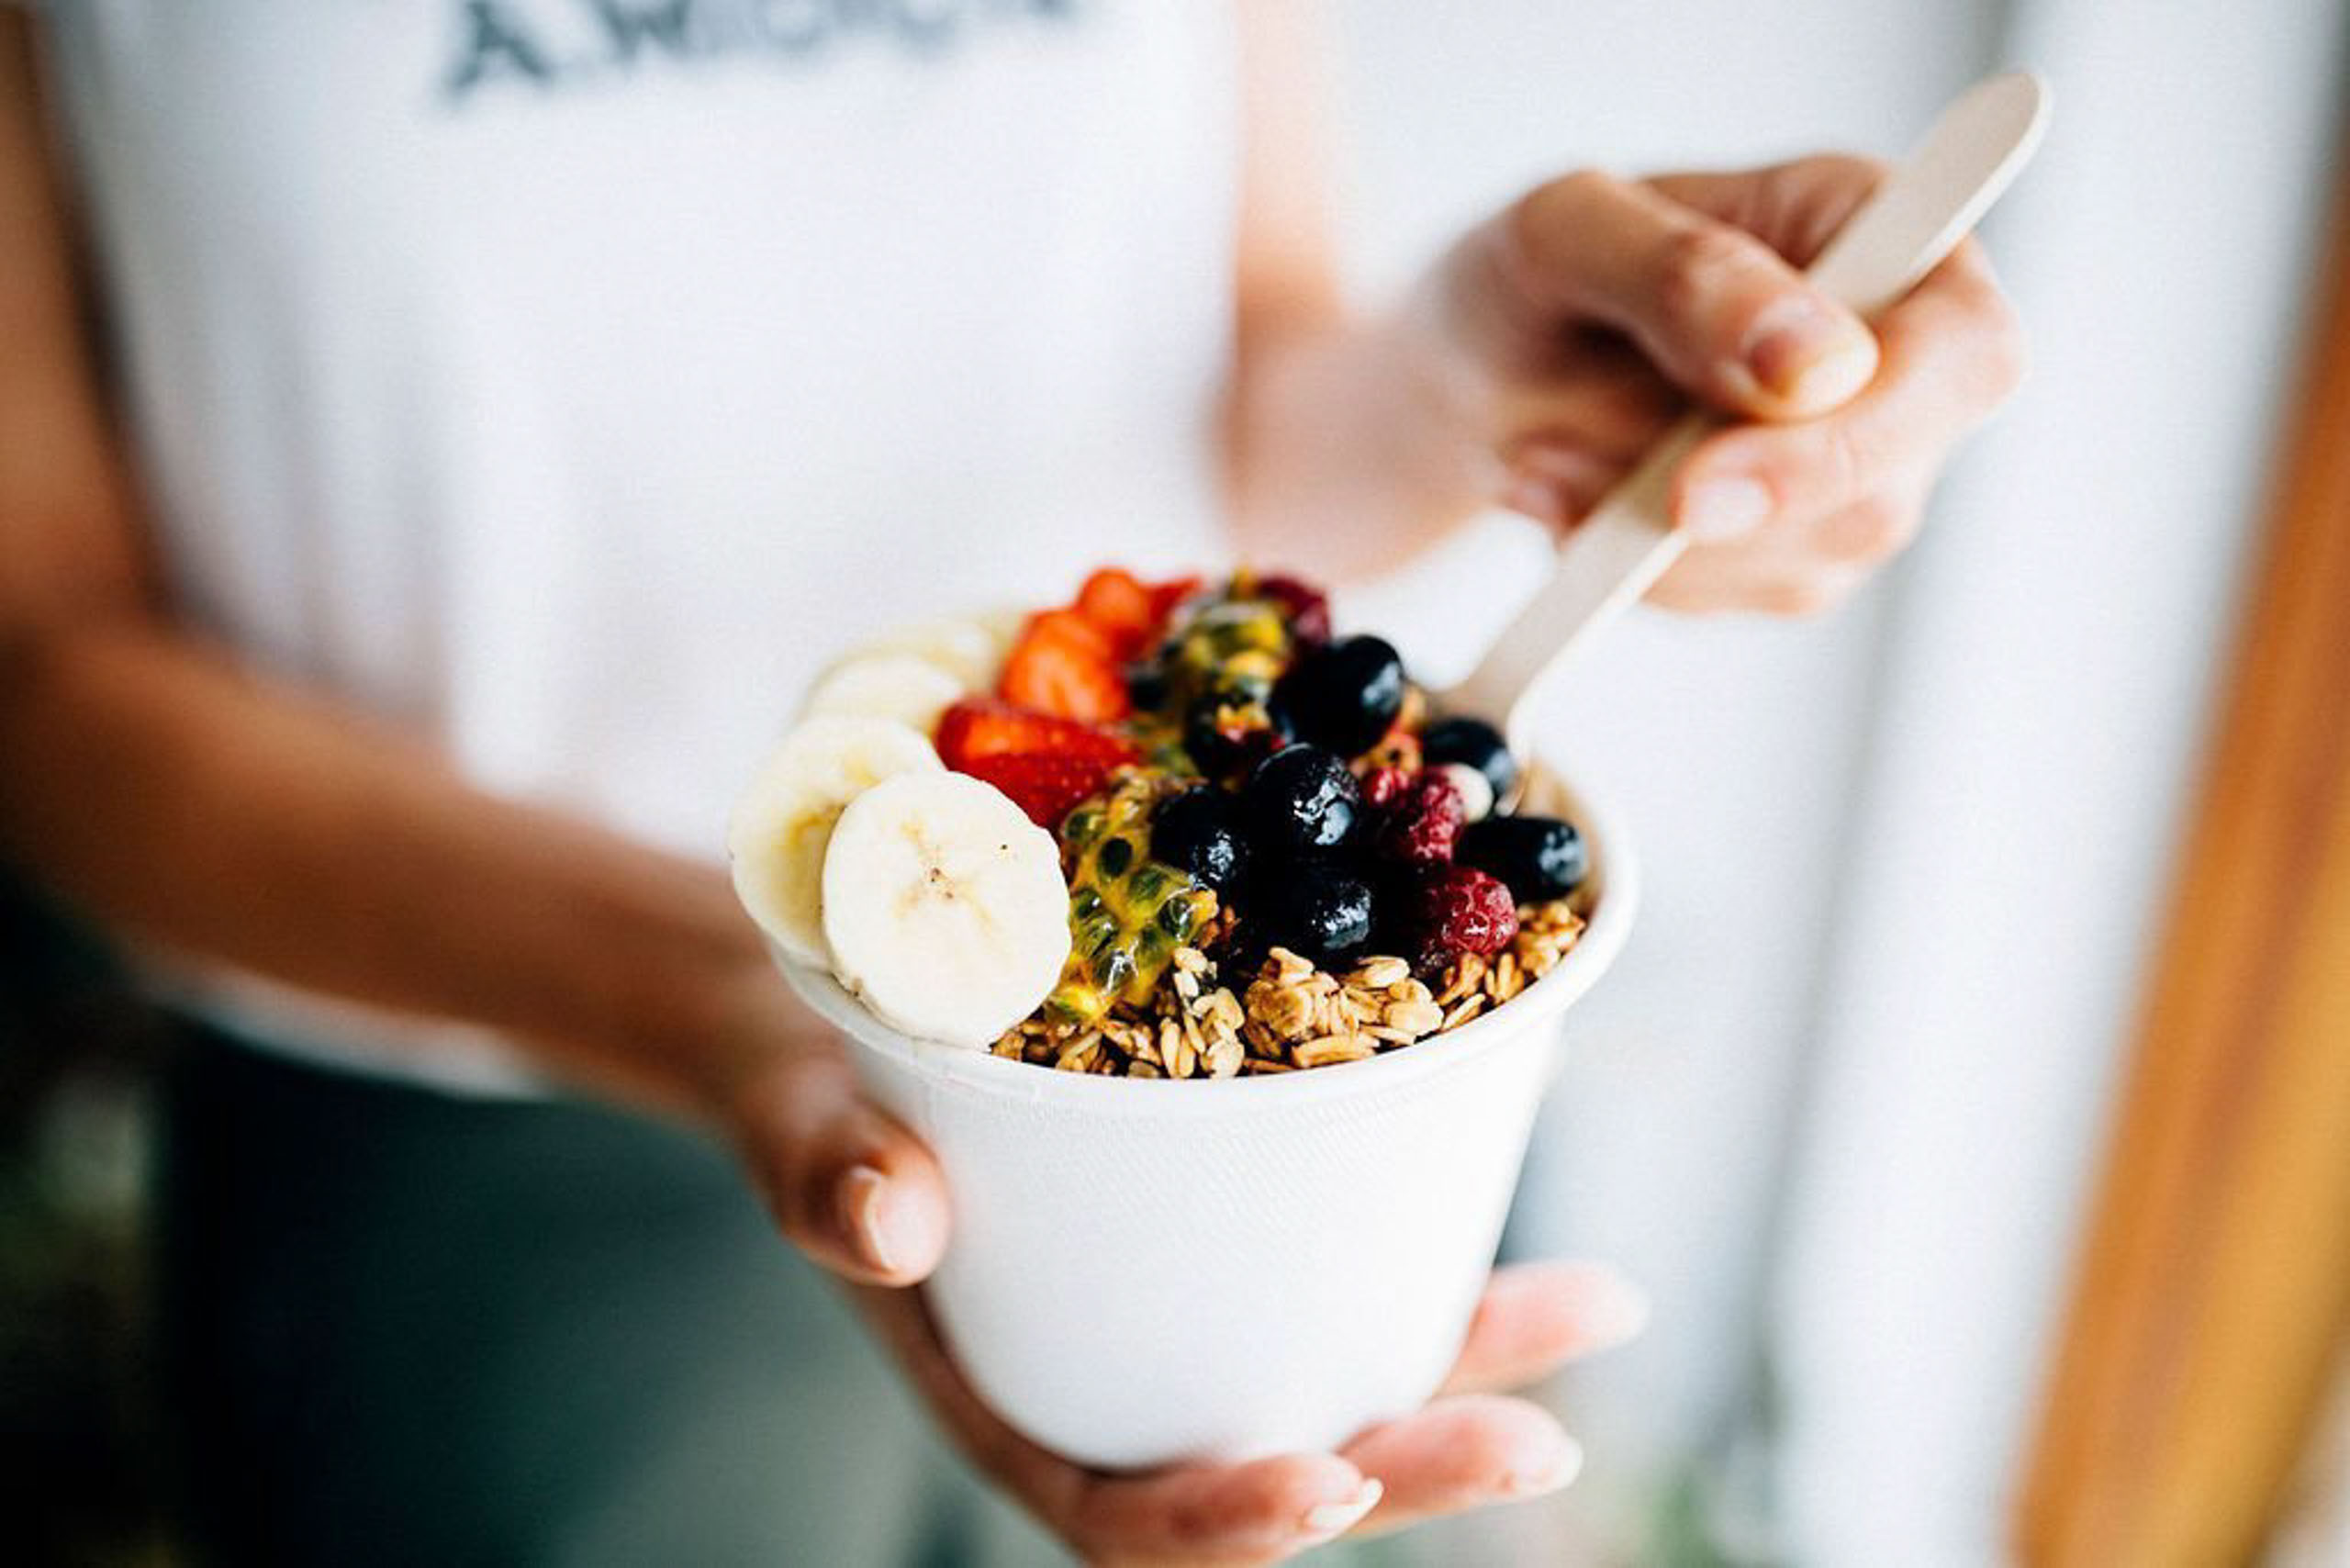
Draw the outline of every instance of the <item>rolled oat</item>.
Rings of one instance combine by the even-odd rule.
[[[1170,960],[1174,981],[1140,1008],[1123,1003],[1091,1025],[1064,1025],[1032,1017],[1003,1036],[992,1047],[996,1055],[1074,1072],[1168,1079],[1266,1076],[1366,1058],[1462,1025],[1510,999],[1553,969],[1581,936],[1585,922],[1571,900],[1520,909],[1520,929],[1509,946],[1490,958],[1464,954],[1426,981],[1400,956],[1376,955],[1361,958],[1342,973],[1327,972],[1291,949],[1274,947],[1252,974],[1225,978],[1218,962],[1202,945],[1178,947]],[[1203,934],[1202,942],[1221,941],[1225,932]]]

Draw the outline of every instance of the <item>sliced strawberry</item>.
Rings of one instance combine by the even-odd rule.
[[[1131,709],[1127,690],[1109,633],[1075,610],[1054,610],[1033,616],[1009,655],[998,690],[1008,700],[1056,716],[1099,722],[1123,718]]]
[[[1139,752],[1128,740],[1100,726],[1035,711],[994,698],[968,698],[954,704],[942,716],[935,737],[940,755],[950,767],[966,772],[975,759],[996,756],[1056,754],[1113,766],[1138,760]]]
[[[1151,590],[1129,572],[1117,567],[1100,568],[1088,577],[1078,593],[1075,609],[1111,635],[1113,643],[1122,645],[1143,642],[1156,630],[1157,622]]]
[[[1056,830],[1072,807],[1102,790],[1116,765],[1092,758],[1050,754],[1005,754],[983,755],[971,759],[961,770],[993,785],[1016,803],[1034,821],[1048,830]]]
[[[1111,633],[1074,607],[1047,610],[1032,616],[1024,630],[1023,641],[1037,640],[1066,647],[1071,652],[1107,660],[1114,652]]]
[[[1105,567],[1091,573],[1080,588],[1074,608],[1110,634],[1114,655],[1128,662],[1146,655],[1163,635],[1172,610],[1199,589],[1202,581],[1196,575],[1153,584],[1145,582],[1122,568]]]

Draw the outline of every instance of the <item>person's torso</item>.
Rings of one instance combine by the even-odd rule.
[[[1049,594],[1102,553],[1192,556],[1209,544],[1211,408],[1228,347],[1235,162],[1229,20],[1221,8],[1117,0],[57,0],[67,83],[164,555],[186,613],[263,663],[442,737],[487,783],[561,799],[688,850],[712,852],[729,793],[782,723],[811,663],[863,628],[953,604]]]
[[[182,613],[255,662],[436,739],[477,782],[563,804],[689,854],[716,855],[727,804],[827,652],[895,620],[1061,592],[1101,556],[1170,566],[1214,550],[1214,407],[1229,349],[1237,150],[1231,15],[1221,6],[1107,0],[50,0],[61,80],[162,558]]]

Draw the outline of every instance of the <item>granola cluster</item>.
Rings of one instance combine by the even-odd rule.
[[[1288,948],[1273,947],[1252,976],[1224,977],[1216,961],[1196,946],[1175,949],[1170,985],[1158,987],[1144,1005],[1120,1004],[1091,1024],[1061,1024],[1041,1015],[1024,1022],[995,1043],[994,1054],[1069,1071],[1147,1078],[1220,1078],[1275,1074],[1364,1058],[1453,1029],[1507,1001],[1551,969],[1573,947],[1586,924],[1574,898],[1520,907],[1518,932],[1505,949],[1490,957],[1467,953],[1452,959],[1430,984],[1416,977],[1406,960],[1393,956],[1364,958],[1342,972],[1327,972]]]

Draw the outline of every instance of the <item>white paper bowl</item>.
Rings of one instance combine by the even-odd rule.
[[[1537,1107],[1560,1059],[1561,1014],[1607,969],[1627,937],[1636,898],[1635,869],[1624,831],[1595,801],[1542,776],[1534,793],[1542,810],[1569,816],[1585,834],[1597,896],[1588,931],[1555,969],[1505,1005],[1454,1031],[1372,1058],[1272,1077],[1179,1081],[1082,1076],[905,1036],[880,1025],[824,971],[779,959],[792,986],[853,1041],[852,1055],[868,1091],[932,1147],[946,1171],[955,1208],[952,1242],[926,1289],[940,1330],[971,1383],[1004,1419],[1048,1449],[1093,1468],[1125,1469],[1325,1449],[1427,1401],[1454,1361],[1494,1257]]]

